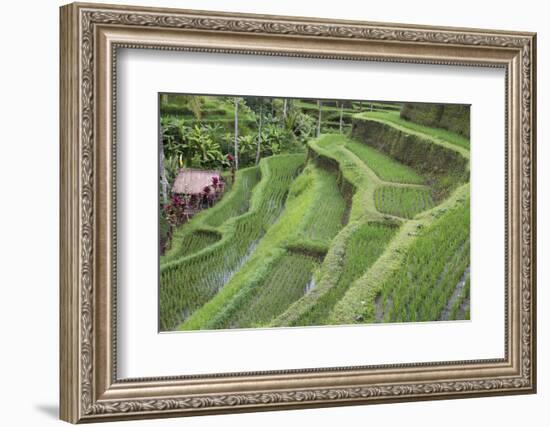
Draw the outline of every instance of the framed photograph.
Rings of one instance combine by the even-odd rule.
[[[532,33],[375,23],[76,3],[61,7],[61,82],[60,86],[61,182],[60,382],[62,419],[72,423],[221,413],[529,393],[536,392],[536,172],[536,36]]]

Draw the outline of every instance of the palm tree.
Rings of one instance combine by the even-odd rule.
[[[339,102],[340,106],[340,114],[339,129],[340,133],[342,133],[343,123],[343,102]]]
[[[260,158],[261,141],[262,133],[262,127],[263,105],[263,98],[260,98],[259,105],[259,120],[258,131],[257,144],[256,153],[255,164],[258,165]]]
[[[321,129],[322,111],[322,101],[320,100],[317,101],[318,107],[318,116],[317,133],[317,137],[319,137],[321,133]]]
[[[234,99],[234,161],[235,169],[238,170],[239,164],[239,153],[238,130],[238,118],[239,100],[236,96]]]
[[[198,96],[189,96],[187,100],[187,104],[189,108],[193,113],[194,114],[196,119],[199,120],[202,118],[202,101],[200,97]]]

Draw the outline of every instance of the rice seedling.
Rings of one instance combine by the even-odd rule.
[[[303,227],[297,237],[304,240],[330,242],[342,227],[342,220],[346,207],[346,203],[338,187],[336,176],[332,173],[316,167],[312,165],[310,168],[312,178],[314,182],[310,191],[314,191],[314,198],[306,216]]]
[[[459,281],[470,262],[469,229],[469,199],[454,208],[446,212],[430,226],[422,231],[410,247],[400,268],[395,271],[383,284],[379,298],[384,322],[432,321],[438,320],[441,313]]]
[[[181,246],[181,250],[180,255],[184,257],[199,251],[205,248],[218,241],[222,236],[215,232],[198,230],[187,234],[181,240],[180,244]]]
[[[449,320],[466,320],[470,318],[470,312],[469,314],[470,306],[469,302],[470,296],[470,276],[468,275],[466,282],[464,287],[460,293],[459,297],[456,299],[451,307],[451,310],[449,316]]]
[[[304,254],[286,253],[274,265],[267,273],[261,283],[253,288],[245,303],[226,327],[235,328],[258,327],[266,324],[285,310],[295,301],[304,295],[308,286],[311,282],[313,270],[319,266],[319,259]]]
[[[412,218],[417,214],[434,206],[434,202],[431,196],[429,188],[419,188],[388,186],[383,186],[376,189],[375,194],[375,205],[377,210],[384,213],[405,218]]]
[[[219,226],[232,217],[240,215],[248,211],[250,204],[250,200],[254,187],[259,181],[261,177],[260,171],[258,167],[252,167],[239,170],[236,177],[236,183],[231,193],[225,197],[212,208],[209,210],[209,214],[205,216],[204,223],[209,226],[215,227]]]
[[[352,234],[345,248],[345,254],[343,258],[343,267],[336,284],[320,297],[312,307],[301,315],[292,325],[313,325],[329,323],[327,317],[330,311],[337,301],[344,295],[350,284],[362,275],[373,263],[380,255],[388,242],[394,235],[398,227],[381,223],[366,223],[359,228]]]

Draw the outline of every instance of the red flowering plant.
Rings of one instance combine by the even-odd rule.
[[[176,226],[183,223],[186,219],[185,214],[185,209],[187,204],[185,198],[177,194],[173,194],[170,201],[164,208],[164,212],[166,217],[168,221],[172,226]]]
[[[212,179],[212,186],[218,197],[221,193],[223,193],[224,187],[224,183],[220,176],[213,176]]]

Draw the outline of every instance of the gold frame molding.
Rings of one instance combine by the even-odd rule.
[[[60,418],[72,423],[297,408],[528,393],[536,392],[536,187],[535,152],[536,35],[532,33],[361,22],[77,3],[61,7],[60,120],[61,158],[60,245]],[[118,48],[159,49],[395,62],[498,67],[506,69],[506,111],[506,249],[505,355],[504,359],[356,367],[222,374],[184,377],[119,380],[116,375],[116,212],[115,205],[116,53]]]

